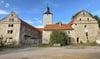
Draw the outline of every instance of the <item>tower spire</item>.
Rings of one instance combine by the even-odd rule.
[[[51,14],[50,9],[47,3],[46,12],[43,14]]]

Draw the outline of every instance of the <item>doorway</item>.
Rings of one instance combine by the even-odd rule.
[[[79,37],[77,37],[77,43],[79,43]]]

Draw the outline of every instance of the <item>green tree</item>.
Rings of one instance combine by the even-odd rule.
[[[92,17],[95,18],[98,22],[100,28],[100,18],[96,15]]]
[[[68,35],[66,34],[67,33],[62,30],[54,30],[51,35],[50,38],[50,43],[52,44],[56,44],[54,43],[58,44],[59,43],[63,45],[67,44]]]

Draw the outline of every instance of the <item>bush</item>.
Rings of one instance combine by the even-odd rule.
[[[80,43],[80,44],[84,45],[85,43],[84,44],[81,40]]]
[[[96,41],[88,43],[93,46],[98,44],[96,42]]]
[[[62,30],[54,30],[51,35],[50,38],[50,43],[53,44],[57,44],[66,45],[67,43],[68,35],[66,34],[67,33]]]

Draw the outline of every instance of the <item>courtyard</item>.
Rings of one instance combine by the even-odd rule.
[[[2,51],[0,51],[0,59],[100,59],[100,47],[98,46],[90,46],[88,47],[84,47],[86,48],[80,47],[81,48],[73,47],[75,48],[65,47],[33,47],[25,48],[11,49],[6,49]]]

